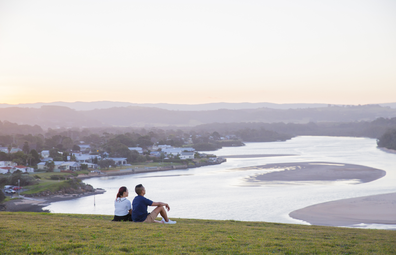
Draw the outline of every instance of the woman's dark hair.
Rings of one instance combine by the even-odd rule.
[[[123,196],[124,192],[128,191],[126,190],[128,189],[124,186],[120,187],[118,192],[116,198],[121,198],[119,197]]]

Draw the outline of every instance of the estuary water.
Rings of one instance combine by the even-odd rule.
[[[128,186],[131,202],[135,195],[134,190],[135,185],[142,183],[146,188],[146,197],[154,201],[167,202],[171,208],[168,214],[170,218],[214,219],[221,220],[262,221],[284,223],[308,224],[302,221],[296,220],[288,216],[290,212],[315,204],[342,199],[396,192],[396,154],[385,152],[377,148],[375,139],[344,137],[300,136],[284,142],[254,143],[248,143],[242,147],[225,147],[213,153],[219,156],[240,155],[247,155],[243,158],[230,158],[223,164],[190,169],[126,175],[113,177],[100,177],[83,180],[96,188],[102,188],[107,191],[103,194],[79,198],[72,200],[52,203],[45,208],[55,213],[98,214],[113,215],[114,209],[114,200],[119,187]],[[344,181],[299,183],[269,183],[263,184],[252,182],[247,182],[247,178],[264,172],[263,170],[237,170],[237,168],[270,164],[291,162],[324,162],[354,164],[385,170],[386,174],[384,177],[368,183],[360,183]],[[249,157],[248,155],[257,155],[261,154],[293,154],[293,156]]]

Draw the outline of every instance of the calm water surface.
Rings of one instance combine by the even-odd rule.
[[[293,156],[253,158],[229,158],[225,164],[182,170],[129,175],[114,177],[100,177],[83,180],[96,188],[104,188],[107,193],[67,201],[51,203],[46,209],[56,213],[99,214],[113,215],[114,209],[113,203],[119,186],[127,186],[130,190],[130,201],[134,196],[134,186],[141,183],[146,187],[146,197],[154,201],[168,202],[171,208],[168,216],[175,218],[182,218],[255,221],[307,224],[301,221],[290,218],[288,214],[297,209],[324,202],[348,198],[396,192],[396,154],[388,153],[376,148],[376,139],[343,137],[324,137],[300,136],[285,142],[257,143],[248,143],[243,147],[227,147],[215,152],[217,156],[228,155],[280,154],[297,154]],[[280,184],[252,185],[246,182],[245,178],[263,172],[259,170],[237,171],[235,168],[277,163],[302,162],[316,162],[318,161],[355,164],[386,170],[386,176],[373,182],[358,184],[353,184],[346,182],[318,182],[307,184]]]

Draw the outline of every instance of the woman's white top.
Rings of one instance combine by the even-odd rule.
[[[115,210],[114,215],[119,216],[124,216],[128,214],[130,209],[131,209],[131,202],[126,198],[117,198],[115,201]]]

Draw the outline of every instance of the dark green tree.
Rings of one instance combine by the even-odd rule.
[[[396,150],[396,129],[391,129],[387,131],[377,140],[377,143],[378,147],[383,147],[389,149]]]
[[[102,168],[107,168],[107,169],[111,166],[115,166],[115,161],[111,159],[104,159],[100,161],[99,160],[98,165]]]
[[[27,142],[25,142],[23,146],[23,149],[22,149],[25,154],[28,154],[30,150],[29,143]]]
[[[2,190],[0,190],[0,203],[4,201],[6,197]]]
[[[53,172],[55,167],[55,163],[52,161],[47,161],[45,165],[48,169],[49,172]]]

